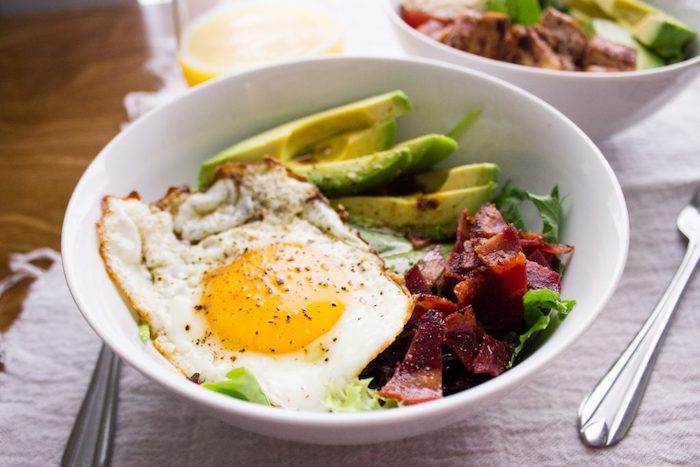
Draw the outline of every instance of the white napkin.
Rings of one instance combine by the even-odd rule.
[[[700,278],[696,277],[688,287],[659,358],[639,414],[627,438],[618,446],[603,450],[586,449],[578,440],[575,419],[579,403],[635,334],[668,283],[683,254],[686,243],[675,227],[675,218],[700,182],[700,80],[695,83],[655,117],[600,144],[618,176],[628,202],[631,221],[630,257],[619,289],[590,330],[573,346],[533,380],[477,416],[437,432],[402,441],[359,447],[314,446],[277,440],[245,432],[204,415],[186,403],[174,398],[127,366],[122,369],[118,418],[113,457],[114,466],[150,465],[298,465],[302,466],[363,465],[409,466],[414,465],[631,465],[694,464],[700,459],[700,316]],[[0,466],[57,464],[88,383],[100,343],[79,314],[67,290],[57,253],[44,249],[33,254],[13,256],[12,270],[22,275],[38,277],[32,285],[20,317],[0,340]],[[29,265],[38,256],[54,259],[54,264],[45,272]]]

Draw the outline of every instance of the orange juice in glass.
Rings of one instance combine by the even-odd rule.
[[[333,0],[236,0],[221,1],[205,0],[175,0],[175,10],[178,39],[178,59],[188,84],[192,86],[215,77],[282,60],[342,52],[343,42],[342,34],[334,14]]]

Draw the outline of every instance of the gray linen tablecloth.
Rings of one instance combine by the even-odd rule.
[[[424,436],[391,443],[354,447],[313,446],[277,440],[245,432],[202,414],[127,367],[122,370],[118,420],[113,459],[114,466],[149,465],[291,465],[316,466],[339,465],[447,465],[691,465],[700,463],[700,294],[700,277],[691,281],[669,332],[638,417],[628,436],[620,445],[604,450],[585,449],[576,435],[576,413],[579,403],[635,334],[667,285],[684,252],[686,243],[675,227],[675,218],[700,182],[700,79],[662,111],[634,128],[598,143],[620,180],[630,211],[631,239],[628,263],[618,290],[590,330],[547,369],[506,398],[464,422]],[[13,268],[36,277],[20,318],[0,339],[0,466],[57,464],[88,382],[100,343],[81,317],[68,293],[56,253],[37,252],[57,260],[46,273],[26,265],[32,257],[16,256]]]

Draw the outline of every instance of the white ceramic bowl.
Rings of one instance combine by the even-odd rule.
[[[700,70],[700,38],[696,39],[694,46],[695,56],[680,63],[649,70],[629,72],[595,73],[548,70],[503,62],[469,53],[450,47],[432,39],[417,31],[403,21],[398,13],[403,0],[383,0],[399,41],[407,53],[423,57],[441,60],[473,69],[504,79],[533,93],[553,105],[569,117],[591,137],[596,140],[605,138],[648,117],[667,103],[690,83]],[[700,3],[686,0],[646,0],[681,19],[700,32]]]
[[[563,115],[539,99],[507,83],[455,66],[425,60],[338,57],[283,64],[216,80],[199,87],[136,121],[103,149],[83,175],[72,196],[63,225],[62,248],[66,278],[77,305],[97,334],[123,359],[153,381],[203,410],[232,424],[259,433],[299,441],[332,444],[372,443],[412,436],[454,423],[506,394],[548,364],[587,328],[611,295],[623,270],[628,248],[628,218],[624,198],[612,170],[594,144]],[[160,197],[169,186],[196,182],[197,167],[205,159],[235,141],[278,124],[315,111],[394,89],[405,90],[416,108],[399,119],[399,138],[445,131],[476,105],[484,110],[482,116],[461,141],[460,149],[443,166],[476,161],[494,161],[502,167],[502,181],[511,177],[518,186],[543,194],[557,184],[568,199],[564,240],[577,248],[563,282],[563,296],[577,299],[578,306],[546,344],[525,361],[503,375],[467,391],[436,401],[394,410],[353,414],[309,413],[266,407],[229,398],[200,387],[183,378],[164,359],[139,342],[136,323],[107,274],[98,252],[95,224],[101,214],[100,201],[105,194],[124,195],[138,189],[146,202]]]

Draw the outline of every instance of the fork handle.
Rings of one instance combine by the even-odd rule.
[[[662,342],[664,338],[677,303],[700,258],[700,242],[691,239],[682,262],[652,313],[638,333],[612,367],[580,405],[578,416],[578,425],[580,437],[586,445],[593,447],[603,447],[615,445],[626,435],[636,415]]]
[[[103,344],[86,394],[66,445],[61,463],[62,467],[84,466],[103,467],[108,466],[111,452],[111,443],[115,426],[116,415],[119,369],[120,361],[111,350]]]

